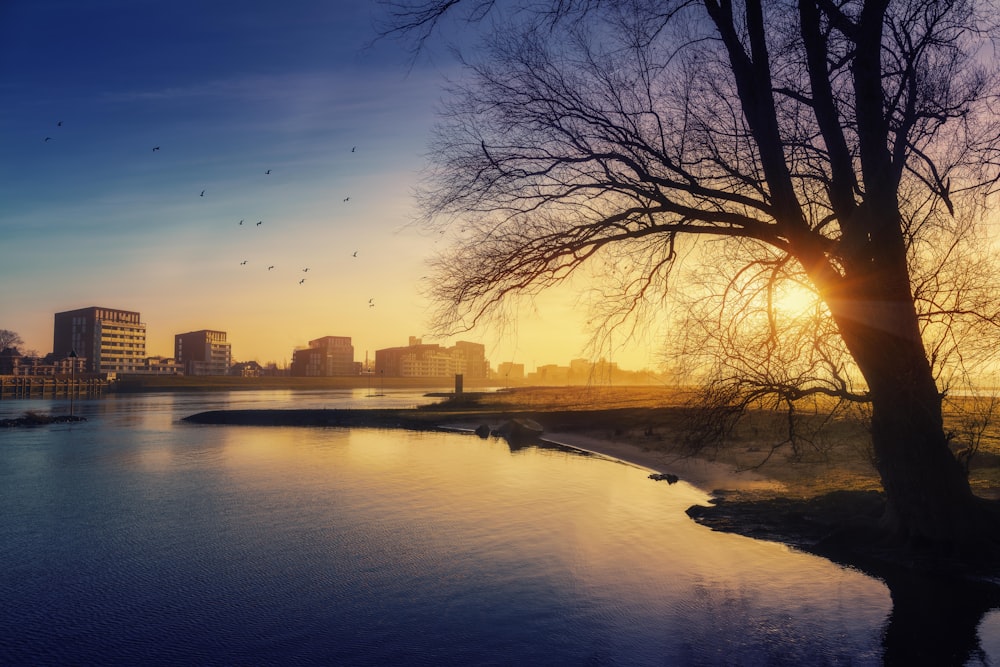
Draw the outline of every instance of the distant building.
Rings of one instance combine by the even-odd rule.
[[[327,336],[309,341],[308,348],[294,350],[290,371],[291,376],[308,377],[319,377],[352,376],[358,374],[358,366],[354,360],[354,349],[350,337],[334,336]]]
[[[0,375],[27,376],[52,376],[69,375],[75,372],[80,376],[84,375],[85,359],[79,356],[57,355],[51,353],[42,358],[35,356],[23,356],[14,348],[8,348],[0,351]]]
[[[571,369],[566,366],[562,366],[555,364],[547,364],[545,365],[539,365],[534,373],[530,373],[528,377],[528,381],[533,384],[558,385],[570,385]]]
[[[29,375],[53,377],[75,373],[79,376],[83,376],[86,359],[80,356],[72,357],[68,355],[57,355],[50,353],[44,357],[24,356],[14,348],[10,347],[4,350],[0,350],[0,375]]]
[[[181,365],[185,374],[198,376],[211,375],[228,375],[231,363],[231,345],[226,341],[226,332],[211,330],[200,330],[175,335],[175,356],[177,363]]]
[[[463,374],[466,379],[485,379],[489,376],[490,365],[485,356],[485,346],[481,344],[462,341],[457,341],[453,347],[449,349],[459,368],[454,372]]]
[[[524,364],[508,362],[503,362],[498,365],[496,373],[497,379],[501,380],[505,383],[511,382],[520,383],[525,379],[525,368]]]
[[[606,384],[623,374],[617,363],[608,361],[602,358],[596,362],[585,359],[575,359],[570,361],[570,379],[573,384]]]
[[[0,375],[15,375],[22,363],[23,357],[15,347],[0,349]]]
[[[560,386],[575,385],[607,385],[632,386],[647,385],[652,383],[663,384],[665,380],[649,370],[631,371],[620,369],[617,363],[601,359],[595,362],[584,359],[575,359],[567,366],[552,364],[538,366],[536,371],[527,374],[525,379],[528,384],[537,385],[556,385]]]
[[[178,375],[183,374],[183,369],[182,365],[172,358],[168,358],[160,356],[154,356],[145,358],[142,373],[162,375]]]
[[[229,372],[230,375],[244,377],[260,377],[264,375],[265,369],[256,361],[248,361],[244,362],[239,362],[232,365]]]
[[[384,348],[375,352],[375,373],[390,377],[410,377],[443,378],[461,374],[467,379],[485,379],[489,372],[489,364],[485,357],[485,347],[480,344],[468,342],[458,342],[452,347],[443,347],[437,344],[423,344],[421,339],[411,336],[407,347]]]
[[[56,313],[54,319],[53,353],[60,356],[68,355],[72,351],[84,359],[84,371],[97,373],[134,373],[143,371],[146,357],[146,325],[142,323],[138,312],[98,307],[89,307],[81,309]]]
[[[289,375],[288,368],[284,366],[280,367],[273,361],[262,366],[261,371],[261,377],[284,377]]]

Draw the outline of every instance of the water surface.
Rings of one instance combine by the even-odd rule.
[[[457,434],[369,430],[193,426],[178,419],[205,409],[260,407],[385,407],[420,403],[419,394],[393,394],[374,400],[357,391],[115,395],[75,403],[88,422],[0,432],[0,664],[132,663],[409,665],[472,664],[714,665],[719,664],[880,664],[891,596],[880,581],[780,545],[712,532],[690,521],[683,510],[707,497],[692,486],[649,481],[644,470],[606,460],[533,447],[512,452],[502,441]],[[990,614],[979,629],[987,656],[996,656],[1000,623]],[[0,402],[0,417],[28,409],[60,409],[53,401]]]

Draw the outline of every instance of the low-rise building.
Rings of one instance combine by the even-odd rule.
[[[158,356],[146,357],[142,372],[146,374],[167,375],[179,375],[183,374],[183,366],[173,358]]]
[[[226,332],[211,330],[200,330],[175,335],[175,357],[186,375],[228,375],[231,363],[231,344],[226,341]]]
[[[230,375],[242,377],[261,377],[264,373],[264,369],[257,361],[235,362],[230,369]]]
[[[0,350],[0,375],[17,375],[19,370],[22,365],[24,358],[16,348],[11,347]]]
[[[86,360],[78,356],[49,354],[44,357],[21,355],[17,348],[8,348],[0,351],[0,375],[19,376],[44,376],[48,377],[76,375],[83,377]]]
[[[523,382],[525,378],[525,364],[509,362],[503,362],[498,365],[496,373],[496,378],[503,381],[505,384],[510,382],[517,383]]]
[[[443,378],[461,374],[467,379],[484,379],[488,377],[489,364],[485,356],[485,348],[482,344],[460,341],[450,348],[435,344],[424,344],[420,338],[410,336],[408,345],[404,347],[384,348],[375,352],[375,373],[388,377],[410,377]]]
[[[291,376],[308,377],[321,377],[352,376],[358,374],[358,366],[354,360],[354,349],[350,337],[336,336],[327,336],[309,341],[307,348],[294,350],[290,371]]]

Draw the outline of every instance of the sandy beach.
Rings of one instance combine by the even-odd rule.
[[[542,434],[542,440],[555,444],[570,447],[626,463],[658,473],[676,474],[680,479],[709,493],[717,491],[753,491],[766,490],[779,491],[784,490],[784,485],[754,471],[740,471],[727,464],[700,459],[671,457],[661,452],[642,448],[630,443],[611,440],[581,433],[555,432]]]
[[[680,457],[656,450],[642,447],[630,442],[603,437],[594,433],[577,431],[545,431],[539,438],[540,442],[571,448],[644,469],[652,473],[670,474],[677,475],[679,479],[710,494],[717,491],[765,491],[780,492],[785,490],[784,484],[752,470],[738,470],[729,464],[691,457]],[[464,422],[440,425],[443,429],[472,434],[478,425]]]

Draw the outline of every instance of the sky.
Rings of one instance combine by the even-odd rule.
[[[441,340],[428,337],[430,304],[424,296],[428,260],[446,239],[415,226],[415,198],[446,76],[461,76],[443,47],[413,59],[405,43],[375,39],[381,8],[373,1],[230,2],[174,0],[6,0],[0,6],[0,328],[16,331],[25,341],[22,351],[51,352],[53,313],[91,306],[138,311],[147,327],[147,355],[173,356],[173,335],[199,329],[226,330],[234,360],[289,363],[293,350],[323,336],[351,336],[357,360],[381,348],[405,345],[410,335],[445,344],[464,339],[485,344],[489,361],[523,363],[528,367],[590,356],[585,309],[569,290],[548,295],[521,311],[514,331],[477,330]],[[646,342],[603,353],[629,370],[655,366],[657,350]]]

